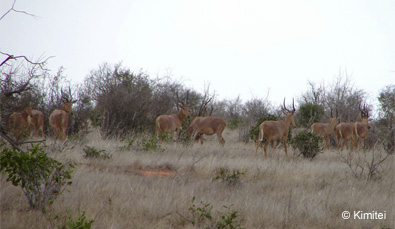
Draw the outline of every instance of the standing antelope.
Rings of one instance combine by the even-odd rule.
[[[353,150],[354,134],[354,124],[350,122],[342,122],[338,124],[335,129],[335,133],[337,142],[337,149],[339,149],[341,145],[341,150],[343,150],[344,146],[345,143],[348,150],[348,142],[350,139],[351,143],[351,151]]]
[[[289,127],[291,123],[294,128],[296,127],[294,119],[295,108],[294,105],[294,100],[293,103],[293,110],[291,111],[286,108],[285,103],[285,99],[284,97],[283,109],[283,113],[287,115],[286,116],[285,120],[271,121],[265,121],[260,124],[259,129],[259,137],[257,141],[256,142],[256,154],[263,138],[264,136],[266,139],[264,147],[265,158],[266,157],[267,147],[271,140],[272,141],[276,141],[282,139],[283,139],[283,143],[285,150],[286,156],[287,154],[287,142],[286,144]]]
[[[66,135],[66,131],[68,126],[69,120],[69,114],[73,116],[72,105],[77,101],[73,101],[63,100],[62,99],[63,105],[62,109],[55,109],[51,114],[49,118],[49,122],[50,126],[54,129],[55,133],[55,144],[57,139],[63,140],[64,142]]]
[[[227,124],[226,123],[223,119],[215,117],[196,117],[189,126],[186,131],[186,134],[191,135],[192,139],[196,140],[198,136],[200,140],[202,145],[204,140],[203,135],[211,135],[216,134],[218,139],[218,142],[223,146],[225,145],[225,141],[223,137],[222,138],[222,134]]]
[[[325,149],[326,147],[329,151],[329,138],[331,137],[334,130],[337,124],[337,118],[330,117],[330,123],[316,123],[312,124],[311,129],[311,131],[319,136],[324,137],[325,141]]]
[[[178,138],[179,132],[181,128],[182,123],[185,117],[189,117],[188,106],[186,105],[182,105],[180,110],[177,114],[161,115],[157,117],[156,122],[156,134],[157,138],[159,138],[159,134],[172,134],[176,133],[177,140]]]
[[[10,134],[15,138],[16,142],[19,142],[25,132],[28,128],[29,127],[32,115],[32,106],[28,106],[21,112],[15,112],[9,116],[9,122]]]
[[[354,123],[355,137],[355,146],[357,151],[359,149],[359,145],[361,138],[363,141],[363,148],[365,152],[366,146],[366,139],[368,131],[369,128],[370,130],[370,124],[369,126],[368,121],[369,115],[365,104],[363,109],[361,109],[361,105],[359,105],[359,108],[361,112],[361,119]]]
[[[37,136],[39,135],[38,130],[41,130],[41,136],[44,137],[45,137],[43,129],[44,127],[44,116],[42,112],[38,110],[34,110],[33,108],[32,113],[31,123],[30,124],[32,125],[34,129],[33,136]]]

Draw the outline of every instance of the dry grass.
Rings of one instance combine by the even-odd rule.
[[[94,219],[94,228],[175,228],[194,227],[190,224],[181,222],[180,214],[188,216],[192,198],[196,196],[196,202],[212,203],[215,211],[224,211],[223,205],[232,205],[232,209],[237,210],[244,221],[243,226],[247,228],[361,228],[369,228],[394,227],[394,160],[391,156],[384,164],[385,169],[379,180],[371,181],[355,178],[346,164],[342,162],[334,151],[328,151],[319,155],[312,161],[294,156],[291,148],[287,158],[281,147],[274,151],[270,147],[267,159],[263,157],[263,152],[256,156],[253,143],[246,144],[237,142],[237,133],[228,130],[223,134],[227,142],[224,148],[220,147],[215,137],[209,138],[204,145],[183,146],[182,144],[163,143],[164,152],[134,150],[124,151],[118,149],[125,144],[118,140],[102,141],[95,133],[91,133],[87,139],[60,153],[50,152],[50,155],[61,161],[71,160],[77,163],[73,178],[73,184],[54,203],[49,212],[53,215],[64,215],[70,210],[75,217],[79,211],[86,211],[87,216]],[[49,222],[41,212],[29,210],[27,202],[20,189],[6,182],[6,176],[1,174],[1,228],[49,228]],[[374,220],[342,219],[341,214],[344,210],[370,212],[375,211],[386,212],[386,220]],[[230,186],[215,179],[220,168],[243,172],[238,185]],[[112,155],[112,160],[87,159],[83,157],[82,148],[87,145],[104,150]],[[143,170],[158,171],[173,171],[170,176],[144,176]]]

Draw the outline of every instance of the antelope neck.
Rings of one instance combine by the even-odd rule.
[[[65,109],[65,106],[63,106],[61,110],[65,111],[67,113],[71,113]]]
[[[292,117],[287,115],[285,119],[285,123],[287,128],[289,128],[289,127],[291,123],[291,118],[289,117]]]
[[[182,109],[178,112],[177,116],[181,122],[182,122],[185,117],[185,116],[182,111]]]

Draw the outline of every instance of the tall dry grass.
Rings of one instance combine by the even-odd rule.
[[[380,179],[368,181],[362,178],[355,178],[348,167],[333,150],[324,152],[311,161],[293,155],[291,148],[287,158],[281,146],[274,150],[269,148],[268,158],[264,158],[262,149],[256,156],[253,143],[246,144],[237,142],[238,133],[226,130],[224,134],[226,141],[225,148],[219,145],[215,137],[211,137],[202,145],[185,146],[178,143],[162,143],[163,151],[119,150],[125,143],[118,140],[102,141],[94,131],[83,142],[69,143],[63,152],[47,150],[51,156],[61,161],[73,161],[77,163],[72,179],[73,183],[54,203],[48,214],[64,216],[69,212],[76,217],[79,211],[85,211],[88,218],[94,219],[93,228],[193,228],[193,224],[182,222],[180,214],[186,217],[191,214],[188,210],[195,195],[196,203],[202,201],[213,205],[213,214],[217,211],[224,211],[223,205],[231,206],[240,213],[239,217],[244,219],[243,226],[247,228],[379,228],[394,228],[394,160],[392,156],[385,161]],[[6,176],[1,174],[1,228],[50,228],[49,217],[38,211],[30,210],[21,189],[6,182]],[[374,220],[342,219],[341,214],[345,211],[386,212],[386,219]],[[221,167],[231,171],[243,172],[237,185],[232,186],[215,179]],[[89,159],[84,158],[82,148],[87,145],[104,150],[112,155],[112,160]],[[154,170],[171,170],[175,174],[167,177],[157,176],[142,176],[140,172],[147,169]],[[57,148],[50,145],[49,149]]]

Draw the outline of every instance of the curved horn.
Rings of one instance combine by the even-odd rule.
[[[283,113],[285,111],[289,113],[290,112],[286,107],[285,102],[285,98],[284,96],[283,105],[283,109],[282,107]]]
[[[293,99],[293,108],[292,113],[293,115],[296,110],[294,104],[294,97]]]

